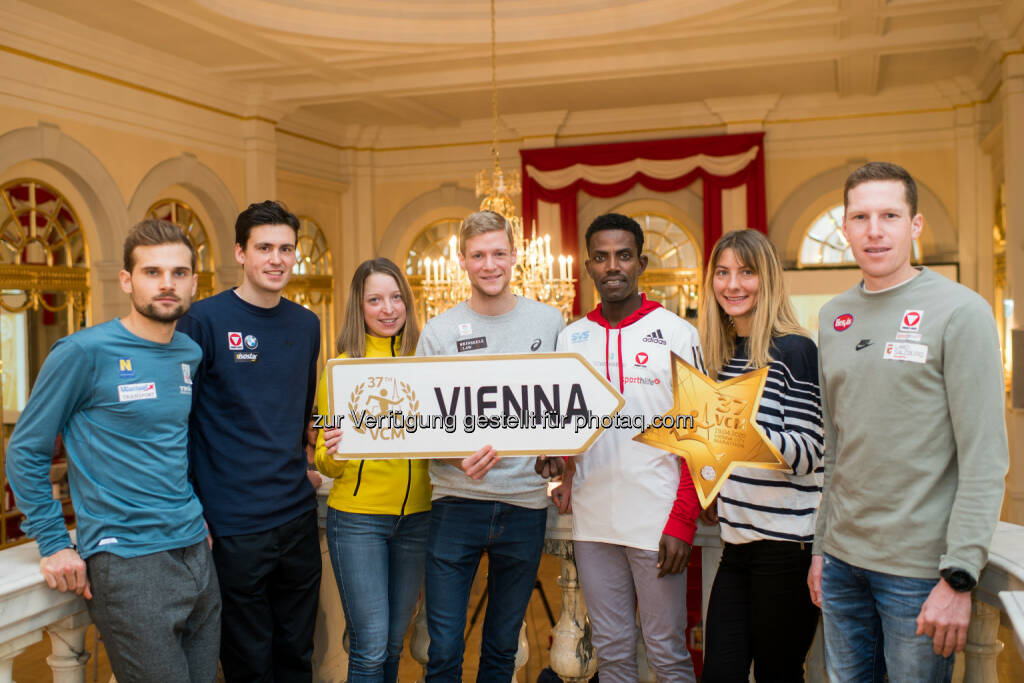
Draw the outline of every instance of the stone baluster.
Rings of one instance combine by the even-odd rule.
[[[650,667],[646,651],[646,646],[643,635],[642,628],[639,621],[639,614],[636,618],[637,635],[636,640],[636,651],[637,677],[638,683],[655,683],[656,678]]]
[[[422,674],[416,683],[424,683],[428,658],[429,636],[428,634],[423,591],[421,595],[415,613],[409,643],[410,655],[422,666]]]
[[[824,640],[823,623],[819,617],[818,623],[813,641],[805,662],[805,679],[807,683],[829,683],[824,653]]]
[[[80,612],[45,627],[51,639],[51,653],[46,660],[52,671],[54,683],[85,683],[86,664],[91,654],[85,649],[85,636],[91,621],[87,612]]]
[[[1004,646],[997,638],[1000,621],[1000,609],[979,600],[972,598],[971,620],[967,636],[964,661],[964,683],[998,683],[997,658]]]
[[[29,646],[39,641],[42,636],[42,631],[37,630],[25,634],[13,640],[0,644],[0,683],[13,683],[13,660],[25,650]]]
[[[512,683],[519,683],[519,671],[527,664],[529,657],[529,645],[526,632],[526,621],[524,620],[521,627],[518,642],[518,647],[515,659],[515,668],[512,679]]]
[[[560,557],[561,571],[558,583],[561,593],[561,612],[552,632],[552,645],[550,651],[550,666],[566,683],[586,683],[597,671],[597,662],[591,642],[591,628],[580,590],[571,540],[549,538],[545,543],[545,552]]]

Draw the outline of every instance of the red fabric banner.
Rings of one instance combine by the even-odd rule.
[[[698,179],[703,181],[704,254],[706,263],[712,248],[723,232],[722,190],[747,185],[747,226],[767,233],[764,152],[764,132],[745,134],[656,140],[622,143],[545,148],[520,151],[522,162],[522,207],[524,230],[528,236],[538,213],[538,202],[543,201],[560,205],[562,252],[575,255],[573,277],[579,278],[578,265],[583,263],[576,251],[579,237],[577,195],[581,191],[595,197],[608,198],[622,195],[638,184],[654,192],[672,192],[686,187]],[[601,166],[625,163],[636,159],[665,160],[683,159],[694,155],[725,156],[740,154],[756,146],[757,154],[744,168],[729,176],[716,176],[699,167],[679,177],[667,179],[656,179],[639,172],[621,182],[602,184],[580,179],[562,188],[545,189],[528,174],[527,167],[531,166],[539,171],[555,171],[577,164]],[[574,314],[579,314],[579,285],[577,281]]]

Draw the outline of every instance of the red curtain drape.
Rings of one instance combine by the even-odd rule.
[[[711,249],[722,233],[722,190],[747,185],[747,226],[767,233],[763,132],[744,134],[549,148],[520,151],[522,163],[522,189],[524,229],[528,235],[538,212],[538,201],[559,204],[563,252],[573,253],[578,243],[577,195],[581,191],[595,197],[608,198],[622,195],[638,184],[654,192],[671,192],[684,188],[698,179],[703,181],[704,256],[707,262]],[[543,171],[559,170],[577,164],[597,166],[619,164],[637,159],[664,160],[680,159],[696,155],[725,156],[743,153],[755,145],[758,149],[757,156],[741,170],[730,176],[715,176],[699,167],[682,176],[669,179],[656,179],[639,172],[618,183],[601,184],[580,179],[562,188],[547,189],[528,175],[527,166]],[[573,312],[579,314],[579,282]],[[577,257],[574,267],[581,262]]]

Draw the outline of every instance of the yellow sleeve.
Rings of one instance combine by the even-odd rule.
[[[317,440],[315,450],[315,465],[318,471],[327,476],[336,479],[340,478],[349,462],[348,460],[336,460],[331,456],[327,455],[324,438],[322,430],[317,430]],[[327,389],[327,368],[319,380],[317,391],[317,400],[318,414],[327,415],[329,411]]]

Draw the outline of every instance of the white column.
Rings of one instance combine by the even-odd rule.
[[[345,153],[348,187],[342,198],[342,252],[340,256],[341,272],[334,275],[346,288],[357,266],[363,261],[377,256],[377,228],[375,218],[374,170],[373,165],[374,153],[370,151],[350,151]]]
[[[342,634],[346,632],[346,623],[328,549],[325,531],[322,527],[319,531],[322,571],[314,638],[313,665],[314,681],[343,681],[347,675],[348,659],[347,649],[343,646]]]
[[[245,205],[276,199],[277,195],[276,180],[276,135],[274,123],[268,120],[252,119],[243,122],[243,135],[245,154]]]
[[[19,655],[29,646],[39,641],[42,636],[42,631],[38,630],[20,636],[10,641],[0,644],[0,683],[13,683],[13,660]]]
[[[119,262],[104,261],[95,263],[90,268],[91,325],[95,325],[126,314],[129,310],[128,297],[121,291],[118,276],[123,264]]]
[[[1003,109],[1003,158],[1006,205],[1006,266],[1008,295],[1015,303],[1012,329],[1019,334],[1024,328],[1024,54],[1007,54],[1003,64],[1003,80],[1000,92]],[[1024,410],[1010,410],[1007,421],[1010,444],[1011,463],[1007,486],[1006,520],[1018,523],[1024,521]],[[1024,358],[1014,358],[1015,372],[1018,376],[1024,371]]]
[[[424,683],[428,658],[429,639],[424,602],[424,593],[421,589],[421,594],[413,620],[412,631],[409,641],[410,655],[422,666],[422,673],[417,683]]]
[[[1000,622],[1000,610],[976,599],[972,599],[971,620],[967,636],[967,644],[965,650],[965,668],[964,683],[998,683],[997,658],[1003,649],[1003,644],[996,639]]]
[[[958,240],[958,258],[960,266],[960,280],[963,285],[977,290],[979,258],[984,258],[984,254],[979,254],[978,243],[972,238],[979,228],[976,222],[976,204],[983,198],[976,196],[975,178],[977,170],[977,130],[973,118],[973,109],[958,109],[955,113],[956,120],[955,133],[956,138],[957,188],[957,209],[956,225]],[[991,292],[987,297],[991,302]]]
[[[656,683],[656,677],[649,664],[642,627],[639,618],[639,614],[637,614],[635,619],[636,629],[636,654],[637,676],[638,683]]]
[[[567,683],[587,682],[597,670],[597,660],[589,637],[590,627],[579,585],[577,569],[571,551],[564,556],[560,556],[561,572],[558,582],[561,593],[561,610],[556,624],[552,631],[552,644],[549,655],[549,661],[552,669]]]
[[[519,676],[519,671],[527,664],[529,657],[529,645],[526,633],[527,625],[524,619],[519,635],[518,647],[514,661],[515,668],[512,679],[512,683],[517,683],[520,681]]]
[[[85,649],[85,640],[86,630],[92,622],[87,612],[79,612],[46,627],[51,640],[51,653],[46,660],[52,671],[54,683],[85,683],[85,668],[91,654]]]

